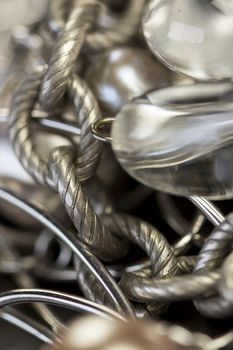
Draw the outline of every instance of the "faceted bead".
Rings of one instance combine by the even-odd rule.
[[[211,1],[195,0],[176,0],[172,1],[162,0],[150,0],[143,19],[143,30],[144,36],[153,54],[173,70],[183,73],[195,79],[202,80],[218,80],[229,79],[233,77],[233,51],[232,47],[233,35],[233,8],[232,1],[226,0],[215,0]]]
[[[149,52],[143,49],[126,47],[124,48],[114,48],[97,57],[95,62],[90,67],[87,72],[86,77],[88,83],[97,98],[102,109],[108,113],[112,114],[117,113],[124,104],[133,98],[143,94],[150,90],[166,86],[170,84],[172,78],[171,73],[158,62],[154,58]]]
[[[116,157],[127,172],[139,181],[150,187],[177,195],[187,196],[194,195],[201,195],[215,199],[233,198],[233,104],[231,100],[233,83],[223,83],[221,84],[199,84],[167,88],[153,92],[125,106],[117,116],[113,124],[112,133],[112,144]]]

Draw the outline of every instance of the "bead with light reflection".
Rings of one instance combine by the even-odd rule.
[[[103,110],[109,113],[116,113],[128,101],[152,89],[169,85],[171,81],[171,73],[165,68],[147,51],[142,49],[125,47],[126,48],[115,48],[97,56],[96,60],[90,67],[87,72],[86,77],[88,83],[98,100]]]
[[[191,334],[179,327],[174,327],[172,334],[172,338],[175,338],[176,333],[179,340],[179,344],[175,340],[171,340],[167,333],[167,329],[162,325],[150,322],[134,322],[128,323],[108,320],[95,317],[85,317],[73,323],[63,338],[63,343],[56,346],[45,350],[127,350],[153,350],[157,349],[162,350],[183,350],[187,347],[180,345],[183,337],[184,343],[191,345],[187,349],[191,350],[195,349],[192,344],[194,340]]]
[[[232,48],[233,34],[233,6],[232,1],[226,0],[176,0],[172,1],[162,0],[150,0],[143,19],[143,30],[144,36],[151,50],[161,61],[174,70],[188,75],[193,78],[203,80],[218,80],[233,78],[233,52]]]
[[[183,196],[200,195],[215,199],[233,198],[233,107],[232,98],[233,84],[229,83],[207,84],[198,84],[166,88],[149,93],[143,98],[125,106],[116,117],[112,129],[112,147],[118,160],[126,171],[133,177],[147,186],[173,194]]]

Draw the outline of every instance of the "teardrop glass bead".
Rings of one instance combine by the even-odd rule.
[[[231,79],[233,76],[233,8],[232,1],[226,0],[175,0],[171,1],[163,0],[150,0],[143,19],[143,30],[144,36],[151,50],[161,61],[174,70],[185,74],[195,79],[208,81],[215,80]]]
[[[150,187],[177,195],[185,196],[200,195],[214,199],[233,198],[233,102],[229,101],[232,94],[233,84],[222,83],[224,84],[199,84],[162,89],[151,93],[125,106],[117,116],[114,122],[112,130],[112,144],[116,157],[128,173],[139,181]],[[204,93],[206,103],[201,101]]]

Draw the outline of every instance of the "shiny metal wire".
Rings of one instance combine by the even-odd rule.
[[[219,207],[204,197],[192,196],[187,198],[193,206],[194,217],[189,220],[184,218],[176,204],[176,199],[166,194],[156,194],[158,205],[165,222],[171,228],[174,235],[172,243],[165,227],[161,232],[149,222],[128,213],[118,213],[103,179],[112,174],[101,174],[104,152],[111,147],[111,137],[102,133],[102,127],[109,126],[115,118],[104,118],[96,97],[85,82],[82,70],[77,74],[81,55],[92,55],[120,44],[126,44],[136,35],[146,0],[128,0],[122,14],[112,14],[108,5],[94,0],[50,0],[47,17],[43,26],[48,29],[54,43],[48,62],[41,67],[26,77],[13,96],[10,110],[3,105],[0,109],[0,125],[8,123],[10,139],[16,155],[26,171],[38,184],[53,190],[59,197],[67,214],[67,227],[46,212],[46,208],[41,208],[22,197],[0,182],[0,200],[20,209],[41,223],[43,227],[28,244],[29,256],[22,256],[5,223],[0,223],[0,275],[11,276],[20,290],[11,290],[0,294],[0,318],[22,329],[48,344],[60,341],[60,330],[66,327],[48,305],[55,305],[71,309],[75,312],[88,312],[109,319],[118,319],[125,322],[128,316],[131,321],[136,318],[159,317],[173,302],[191,300],[201,315],[212,318],[225,318],[233,316],[233,289],[232,285],[233,261],[232,249],[233,243],[233,214],[223,215]],[[38,128],[60,134],[73,140],[72,146],[60,146],[52,149],[47,159],[42,155],[35,141],[35,134]],[[85,298],[51,290],[38,289],[37,278],[45,281],[77,284]],[[232,331],[214,340],[200,334],[200,348],[212,350],[231,344],[233,340]],[[66,252],[66,258],[59,265],[59,258],[47,264],[46,257],[50,240],[55,239],[61,242],[61,255]],[[46,326],[11,307],[22,303],[31,303],[40,318],[45,321]],[[73,108],[73,121],[67,120],[64,114],[65,103]],[[128,260],[135,246],[139,249],[141,257]],[[204,231],[207,220],[213,227],[209,235]],[[111,18],[108,25],[101,23],[104,16]],[[99,198],[104,198],[109,205],[108,210]],[[163,331],[172,333],[170,326],[165,325]],[[41,239],[43,244],[42,251],[38,247]],[[98,199],[94,198],[93,192],[98,192]],[[100,210],[94,203],[99,200]],[[148,189],[146,196],[154,193]],[[127,193],[123,199],[127,204]]]
[[[126,9],[125,13],[116,21],[116,25],[112,28],[102,31],[95,31],[87,35],[86,42],[87,46],[92,49],[99,50],[105,50],[113,46],[123,44],[129,40],[137,31],[140,20],[144,6],[146,1],[144,0],[137,0],[139,1],[130,0]]]
[[[108,28],[101,28],[99,31],[98,29],[87,33],[85,43],[89,49],[100,51],[105,50],[112,47],[112,46],[121,45],[129,41],[132,36],[137,32],[143,10],[146,0],[137,0],[139,1],[129,0],[124,13],[119,16],[113,21],[113,25]],[[49,25],[52,31],[56,33],[61,31],[64,27],[66,22],[68,9],[71,10],[68,6],[70,3],[65,0],[51,0],[49,10]],[[79,6],[78,2],[77,4],[73,6]],[[107,12],[107,10],[103,12]]]
[[[0,187],[0,198],[8,202],[13,204],[28,213],[37,220],[43,224],[59,239],[71,249],[74,255],[81,259],[91,272],[95,275],[97,279],[106,290],[114,301],[113,302],[117,310],[124,313],[126,312],[133,316],[133,312],[129,303],[122,292],[117,286],[114,280],[110,276],[104,267],[98,259],[92,254],[88,248],[78,241],[72,233],[62,228],[62,226],[54,221],[55,220],[46,216],[40,208],[37,208],[33,205],[21,199],[16,195],[10,191],[4,188]]]
[[[58,41],[51,57],[45,74],[43,78],[40,95],[40,101],[44,108],[48,110],[52,110],[65,94],[69,78],[74,69],[75,63],[85,39],[86,34],[89,29],[95,20],[97,15],[99,6],[97,2],[93,0],[75,0],[73,6],[72,10],[69,15],[63,31],[62,36],[58,38]]]

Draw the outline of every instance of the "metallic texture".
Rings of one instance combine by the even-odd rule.
[[[75,312],[88,312],[105,318],[110,326],[110,321],[119,320],[127,338],[133,331],[133,345],[143,329],[152,339],[152,348],[158,348],[215,350],[228,346],[232,348],[233,332],[229,330],[214,340],[203,334],[193,334],[182,328],[144,320],[164,313],[169,317],[168,305],[182,301],[194,303],[201,316],[212,318],[227,318],[233,316],[233,214],[224,215],[231,210],[230,204],[224,203],[224,209],[222,214],[222,203],[214,204],[204,197],[196,196],[190,191],[185,199],[179,199],[163,194],[156,194],[157,198],[153,197],[153,191],[135,183],[120,168],[110,147],[97,141],[107,139],[112,146],[115,141],[109,135],[110,124],[105,121],[113,121],[112,115],[101,115],[106,108],[97,104],[100,99],[99,89],[108,87],[120,102],[114,111],[113,97],[109,98],[109,112],[113,114],[127,101],[135,96],[132,91],[140,94],[165,82],[171,85],[170,74],[160,68],[152,58],[144,59],[149,54],[139,35],[139,27],[146,0],[111,1],[83,0],[50,0],[47,15],[44,21],[31,28],[16,28],[12,36],[14,54],[12,72],[10,67],[3,85],[0,103],[0,123],[3,133],[8,122],[11,143],[19,160],[27,171],[49,197],[52,189],[63,210],[61,214],[46,201],[44,209],[32,203],[31,193],[16,193],[11,181],[5,182],[0,178],[0,205],[11,205],[7,218],[1,210],[0,237],[0,274],[12,280],[20,290],[9,289],[0,295],[0,318],[12,324],[48,344],[64,348],[66,340],[61,333],[68,331],[48,305],[54,305],[71,309]],[[157,105],[156,113],[160,110],[182,114],[186,111],[194,118],[205,112],[222,114],[227,106],[230,124],[226,124],[226,132],[230,134],[232,107],[232,83],[198,84],[193,81],[191,85],[153,91],[132,101],[137,108],[143,101],[148,108],[149,101]],[[87,299],[53,290],[53,284],[57,282],[68,289],[71,282]],[[11,305],[31,302],[39,319],[28,317],[24,312],[18,312]],[[50,142],[52,131],[58,140],[65,139],[65,145],[59,142],[51,147],[38,141],[38,134],[46,132]],[[144,113],[138,117],[142,128],[136,128],[134,123],[128,125],[130,136],[134,133],[140,137],[148,116]],[[38,224],[32,226],[29,221],[26,231],[19,228],[18,210]],[[14,72],[18,69],[22,76],[27,75],[15,94],[8,117],[9,99],[15,86],[19,86],[19,77]],[[209,172],[203,173],[196,168],[198,183],[208,177]],[[120,348],[124,339],[117,334],[116,341],[108,344],[108,348],[115,344]],[[37,289],[37,280],[50,285],[52,289]],[[168,142],[179,141],[171,127]],[[156,200],[155,208],[147,212],[147,205],[153,205]],[[144,319],[139,327],[134,320],[138,318]],[[128,121],[131,117],[127,112],[122,120]],[[189,177],[188,182],[193,186],[193,178]],[[231,163],[231,157],[222,160]],[[155,121],[154,108],[151,121]],[[214,226],[208,237],[210,225]],[[167,188],[166,178],[162,178]],[[151,132],[150,122],[147,131]],[[196,146],[190,150],[195,153]],[[186,318],[192,318],[188,312]]]
[[[198,258],[196,267],[194,271],[198,274],[204,272],[212,271],[222,265],[223,261],[231,251],[233,240],[233,214],[230,214],[219,226],[215,228],[211,235],[207,239],[202,248]],[[195,304],[198,310],[204,315],[208,317],[215,318],[224,318],[232,316],[233,306],[232,299],[228,297],[226,299],[227,291],[226,294],[206,299],[196,301]],[[226,271],[227,267],[226,262],[224,265],[224,271]],[[229,266],[229,273],[231,271],[231,266]],[[229,279],[231,274],[229,274]],[[226,275],[225,278],[226,281]],[[221,283],[220,286],[221,289]]]
[[[35,310],[53,330],[55,333],[59,333],[60,330],[64,327],[61,322],[52,312],[46,305],[37,304],[33,304]],[[0,246],[1,244],[1,256],[3,256],[7,259],[13,259],[17,261],[22,260],[18,253],[10,244],[7,239],[7,236],[1,226]],[[22,272],[20,272],[14,276],[15,281],[20,288],[35,288],[37,287],[36,283],[32,277],[26,271],[22,270]]]
[[[37,220],[50,230],[55,236],[58,239],[70,248],[74,255],[83,262],[88,269],[94,274],[96,278],[101,284],[112,299],[116,310],[121,313],[131,315],[133,318],[134,314],[130,305],[127,299],[124,294],[102,264],[91,252],[87,247],[76,238],[72,232],[68,231],[62,227],[62,225],[57,222],[48,215],[44,215],[43,211],[39,208],[30,203],[22,199],[7,189],[0,186],[0,199],[13,204],[28,213]]]
[[[86,39],[86,43],[89,48],[96,50],[105,50],[117,45],[123,44],[127,42],[138,30],[140,24],[140,20],[146,0],[129,0],[125,13],[116,21],[116,25],[112,28],[106,29],[102,31],[95,31],[87,35]]]
[[[31,115],[38,95],[41,84],[42,74],[36,74],[33,76],[29,76],[23,83],[17,92],[11,106],[10,117],[10,135],[16,153],[20,159],[24,167],[35,179],[38,183],[48,185],[53,188],[55,187],[51,178],[47,163],[39,154],[34,143],[30,124],[32,119]],[[100,113],[95,99],[85,83],[80,80],[75,74],[69,83],[69,92],[77,112],[78,121],[81,129],[80,134],[80,141],[79,154],[77,164],[79,177],[81,182],[85,182],[91,178],[98,163],[101,150],[101,145],[94,140],[90,132],[90,125],[100,117]]]
[[[120,236],[123,238],[127,238],[144,250],[149,257],[152,264],[153,275],[163,278],[175,275],[178,271],[178,264],[174,254],[170,246],[167,242],[163,235],[152,226],[145,222],[132,216],[126,215],[112,214],[114,215],[106,215],[100,216],[104,224],[109,230],[113,236]],[[81,271],[81,279],[79,282],[85,295],[94,300],[98,301],[103,303],[107,301],[107,305],[110,305],[109,300],[106,296],[101,286],[91,277],[86,269],[84,269],[79,264],[79,270]],[[157,314],[161,309],[161,305],[156,305],[153,309]]]
[[[70,9],[71,4],[71,0],[49,0],[48,7],[48,23],[50,30],[56,34],[58,34],[65,26],[65,21],[66,23],[68,13]]]
[[[60,306],[61,307],[66,307],[77,312],[84,311],[88,311],[96,315],[100,316],[109,320],[114,319],[119,319],[123,321],[127,321],[124,317],[117,313],[105,307],[92,302],[82,298],[68,294],[49,290],[41,289],[26,289],[22,290],[14,290],[3,293],[0,294],[0,304],[1,308],[24,303],[33,302],[37,302]]]
[[[50,169],[51,175],[60,197],[66,208],[67,212],[74,224],[78,232],[78,236],[81,241],[90,247],[91,250],[99,257],[105,260],[112,260],[124,256],[127,251],[127,244],[119,236],[119,234],[113,235],[107,230],[93,210],[91,205],[87,197],[84,189],[80,183],[75,162],[75,153],[72,149],[63,147],[57,149],[51,154],[50,163]]]
[[[112,234],[119,234],[123,237],[127,238],[137,245],[148,254],[152,264],[152,271],[154,275],[159,276],[163,278],[176,274],[178,269],[177,264],[176,258],[172,249],[163,235],[156,229],[151,225],[135,217],[123,214],[114,214],[110,215],[101,216],[104,223],[108,228]]]
[[[38,73],[30,76],[24,81],[18,90],[12,102],[9,118],[10,137],[16,154],[20,160],[23,166],[36,181],[41,184],[46,184],[53,188],[54,186],[51,180],[47,163],[38,153],[34,142],[30,125],[31,114],[37,100],[42,79],[42,74]]]
[[[155,302],[168,301],[175,301],[191,299],[202,297],[207,293],[207,294],[214,292],[217,288],[217,284],[220,280],[220,274],[216,272],[212,272],[204,275],[189,275],[174,277],[173,278],[159,279],[151,277],[146,273],[146,278],[144,273],[138,272],[133,274],[126,274],[122,276],[121,285],[125,293],[131,300],[147,302],[157,301]]]
[[[62,34],[58,39],[51,57],[49,63],[47,70],[43,78],[40,95],[40,104],[47,110],[52,110],[61,100],[67,89],[68,81],[74,71],[76,61],[84,42],[86,34],[96,19],[99,7],[97,1],[93,0],[75,0],[72,10],[69,16]]]
[[[120,45],[125,43],[129,41],[136,33],[138,31],[138,27],[140,23],[141,17],[145,4],[145,0],[140,0],[136,1],[132,0],[129,0],[125,10],[121,15],[112,22],[115,24],[105,27],[93,31],[86,34],[85,44],[89,49],[94,50],[101,51],[106,50],[114,46]],[[67,12],[67,0],[50,0],[49,7],[49,21],[50,29],[54,32],[60,32],[64,30],[66,20]],[[80,6],[78,2],[73,6],[73,10],[74,8]],[[73,11],[71,6],[71,8],[69,12]],[[70,1],[68,0],[68,6]]]
[[[231,248],[233,241],[233,230],[232,215],[230,215],[226,220],[214,229],[210,236],[206,240],[199,254],[196,267],[195,268],[195,272],[197,273],[209,271],[220,267],[225,257],[231,252]]]
[[[78,152],[77,165],[77,174],[80,182],[85,183],[93,176],[96,170],[102,149],[102,145],[94,140],[90,131],[91,125],[102,117],[96,100],[90,89],[88,87],[86,83],[75,75],[74,74],[71,80],[70,78],[68,91],[71,99],[74,105],[76,116],[77,121],[81,131],[80,134],[80,140]]]

